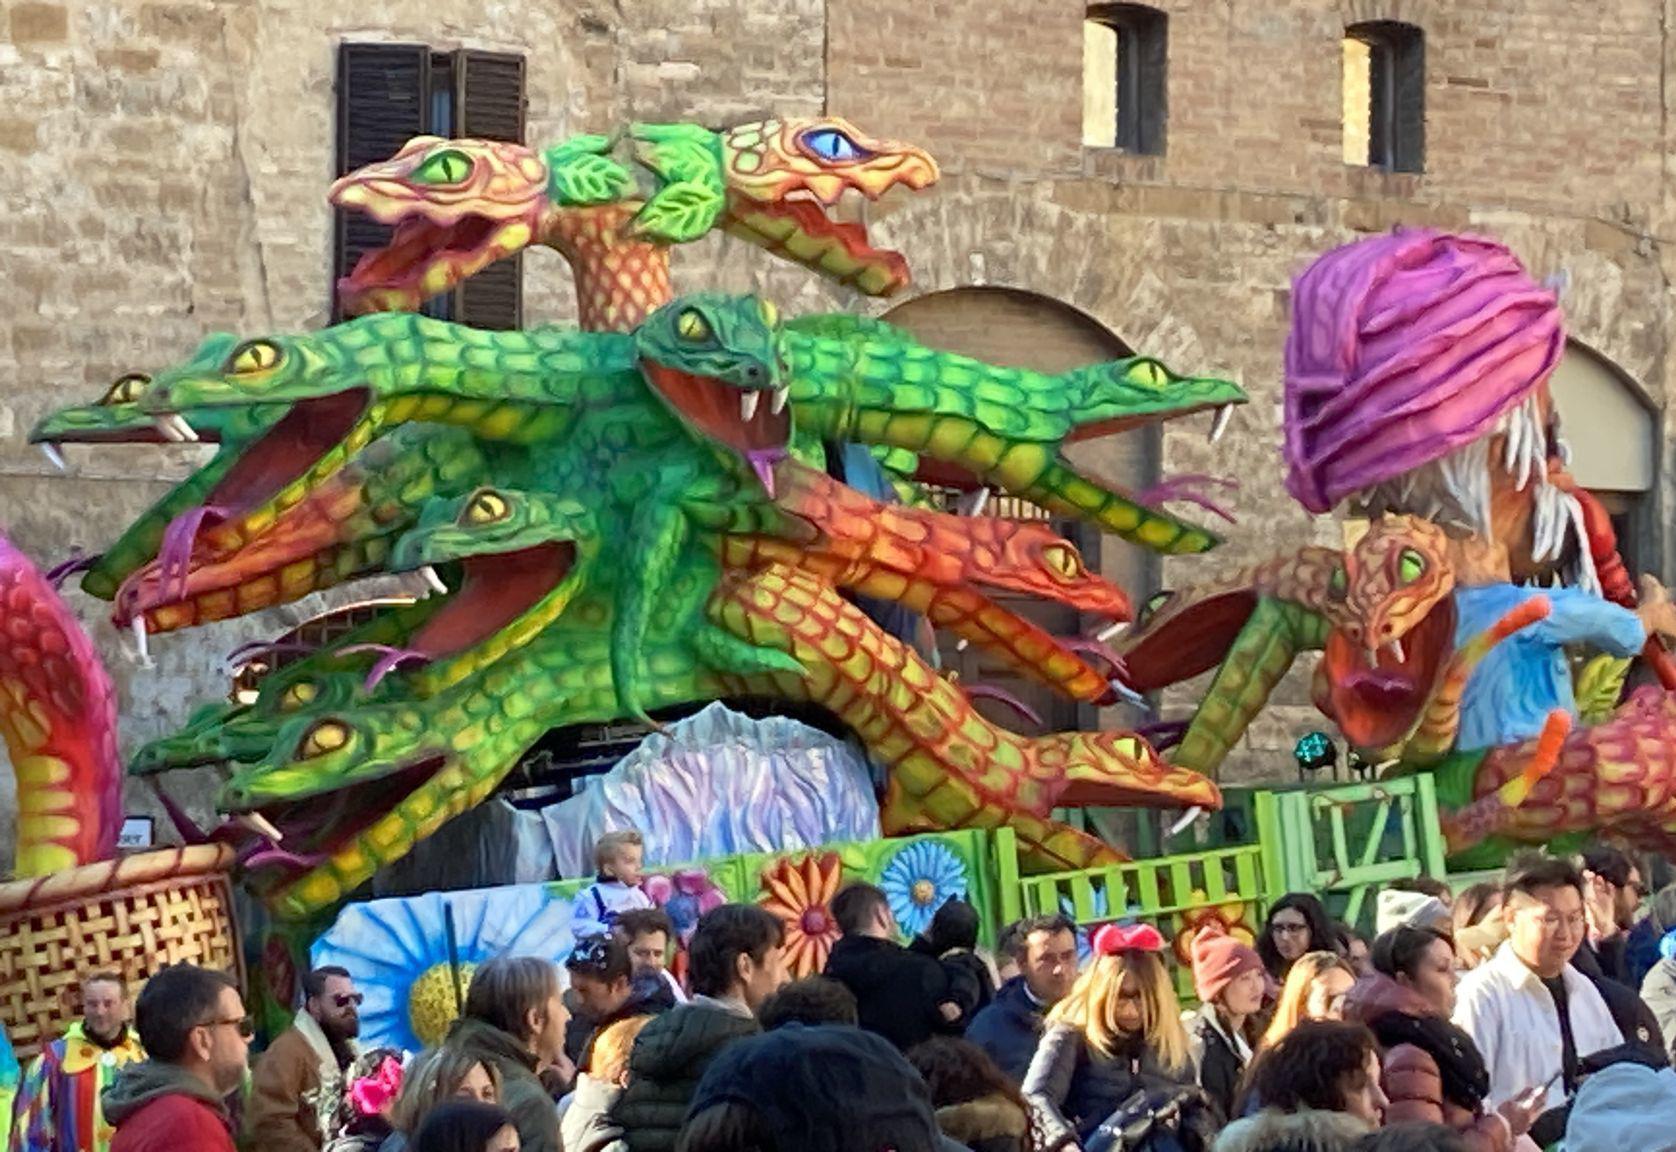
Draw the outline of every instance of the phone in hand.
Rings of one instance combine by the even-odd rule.
[[[1533,1107],[1542,1101],[1548,1094],[1554,1085],[1562,1079],[1563,1069],[1558,1071],[1543,1084],[1528,1089],[1515,1098],[1517,1103],[1522,1107],[1527,1108]]]

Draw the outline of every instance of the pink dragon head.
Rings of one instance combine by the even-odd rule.
[[[1515,256],[1503,245],[1478,237],[1402,229],[1335,249],[1316,259],[1294,283],[1291,326],[1285,350],[1284,439],[1288,491],[1310,511],[1324,514],[1348,494],[1397,477],[1491,433],[1500,417],[1536,391],[1548,378],[1563,351],[1564,332],[1556,295],[1535,283]]]

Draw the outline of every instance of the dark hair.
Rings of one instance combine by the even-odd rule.
[[[1621,888],[1628,885],[1631,872],[1635,870],[1635,864],[1629,855],[1617,848],[1605,844],[1583,851],[1578,859],[1582,869],[1601,877],[1614,886]]]
[[[1448,884],[1434,877],[1422,875],[1393,881],[1385,885],[1387,890],[1416,893],[1436,898],[1441,902],[1448,904],[1453,902],[1453,891]]]
[[[544,1012],[548,1001],[559,988],[556,966],[549,960],[531,956],[497,956],[482,964],[473,975],[466,996],[464,1015],[491,1025],[520,1040],[528,1039],[530,1033],[529,1012]]]
[[[632,965],[626,944],[609,935],[592,937],[578,943],[565,961],[565,967],[572,975],[581,974],[603,981],[607,985],[630,980],[632,976]]]
[[[1534,898],[1539,891],[1556,888],[1571,887],[1582,895],[1585,889],[1582,877],[1577,868],[1568,860],[1527,851],[1514,857],[1508,863],[1503,882],[1504,893],[1509,897],[1516,894]]]
[[[308,971],[302,978],[302,988],[306,999],[311,999],[324,995],[327,980],[332,977],[351,979],[350,971],[340,966],[325,966]]]
[[[951,1037],[935,1037],[914,1046],[906,1052],[907,1061],[920,1073],[929,1091],[932,1107],[938,1109],[996,1096],[1003,1097],[1019,1109],[1029,1125],[1023,1147],[1028,1152],[1042,1145],[1033,1118],[1033,1113],[1016,1084],[1009,1080],[986,1052],[970,1041]]]
[[[952,949],[976,949],[980,922],[978,914],[971,904],[957,898],[951,898],[936,910],[925,936],[935,955],[940,955]]]
[[[1333,921],[1332,926],[1334,938],[1337,946],[1337,950],[1348,956],[1351,942],[1358,939],[1368,944],[1368,937],[1357,928],[1341,921]]]
[[[655,932],[663,932],[667,942],[675,940],[677,934],[672,920],[664,910],[659,908],[627,910],[618,916],[613,930],[626,945],[639,938]]]
[[[848,987],[836,980],[821,976],[812,976],[787,983],[765,1000],[757,1014],[764,1032],[792,1023],[814,1026],[824,1024],[857,1026],[858,1022],[858,1001]]]
[[[1335,951],[1336,937],[1325,908],[1319,899],[1310,894],[1289,893],[1284,895],[1271,906],[1257,942],[1257,950],[1270,974],[1278,978],[1284,975],[1287,965],[1273,943],[1272,925],[1276,913],[1287,910],[1295,910],[1304,916],[1311,937],[1305,951]]]
[[[223,990],[239,988],[235,981],[223,972],[183,963],[163,968],[150,978],[138,996],[135,1008],[136,1029],[142,1047],[152,1059],[165,1063],[178,1063],[187,1052],[189,1034],[215,1017]]]
[[[784,930],[780,920],[755,904],[726,904],[712,910],[700,918],[689,945],[689,979],[693,993],[715,997],[726,995],[738,981],[737,958],[746,954],[756,963],[761,963],[771,949],[784,944]]]
[[[1370,961],[1375,970],[1395,980],[1400,974],[1416,980],[1425,953],[1437,942],[1443,942],[1453,955],[1453,946],[1443,934],[1432,929],[1400,926],[1381,935],[1373,942],[1370,952]]]
[[[1037,933],[1046,933],[1052,935],[1064,932],[1076,936],[1076,925],[1071,918],[1063,914],[1037,916],[1016,921],[1003,928],[997,939],[997,953],[1010,955],[1021,964],[1027,956],[1029,937]]]
[[[1452,918],[1456,931],[1476,926],[1484,919],[1489,908],[1501,899],[1502,889],[1500,883],[1488,882],[1479,882],[1464,888],[1457,896],[1452,909]]]
[[[1378,1047],[1374,1034],[1362,1024],[1314,1020],[1300,1022],[1292,1031],[1262,1052],[1247,1070],[1243,1095],[1246,1104],[1254,1097],[1265,1108],[1289,1113],[1302,1110],[1345,1111],[1347,1086],[1363,1081],[1367,1057],[1372,1053],[1377,1059]],[[1237,1114],[1247,1111],[1242,1102]]]
[[[709,1106],[691,1115],[681,1127],[674,1152],[780,1152],[772,1132],[758,1111],[743,1102],[728,1101]]]
[[[841,889],[831,901],[830,912],[844,935],[851,935],[865,928],[877,909],[889,907],[888,899],[882,890],[873,885],[862,882],[852,882]]]
[[[450,1099],[434,1107],[420,1125],[412,1143],[413,1152],[483,1152],[489,1140],[503,1128],[516,1125],[509,1113],[499,1106],[470,1100]]]
[[[1351,1152],[1471,1152],[1471,1147],[1462,1136],[1453,1129],[1441,1124],[1418,1122],[1408,1122],[1385,1127],[1358,1140],[1352,1147]]]

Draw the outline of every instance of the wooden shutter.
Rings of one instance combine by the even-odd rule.
[[[522,56],[465,50],[455,54],[455,120],[458,136],[524,142],[525,117],[524,60]],[[494,263],[463,283],[457,291],[456,320],[485,329],[516,329],[522,325],[522,256],[517,256]]]
[[[343,43],[339,46],[337,70],[337,176],[394,155],[410,138],[426,133],[430,123],[429,78],[430,49],[424,45]],[[336,280],[351,271],[362,254],[387,243],[392,229],[376,223],[363,214],[337,210],[334,226],[334,255],[331,290],[333,319],[343,318],[336,299]]]
[[[1393,161],[1393,102],[1391,89],[1395,70],[1392,47],[1387,39],[1375,35],[1369,37],[1369,125],[1368,166],[1390,168]]]
[[[1168,17],[1163,12],[1150,12],[1140,27],[1141,33],[1139,51],[1141,100],[1138,151],[1150,155],[1162,155],[1165,151],[1165,132],[1167,112]]]
[[[1391,165],[1393,170],[1418,173],[1424,170],[1425,90],[1424,42],[1420,29],[1406,28],[1394,54],[1395,75],[1393,80],[1392,139]]]

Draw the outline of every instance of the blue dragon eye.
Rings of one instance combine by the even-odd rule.
[[[831,128],[821,128],[808,131],[803,137],[803,142],[808,149],[818,156],[829,161],[859,161],[870,155],[842,132]]]

